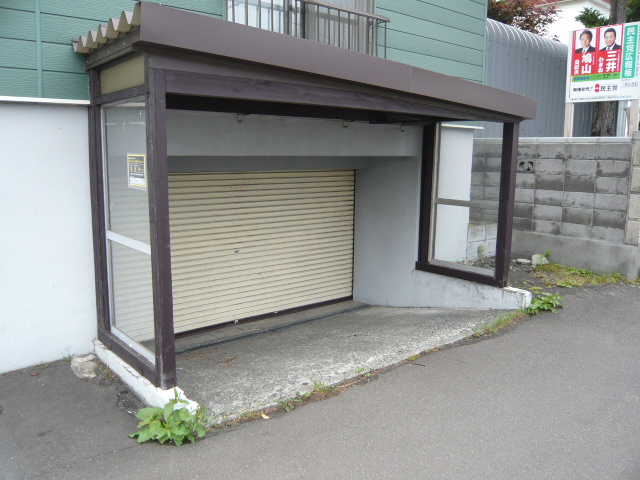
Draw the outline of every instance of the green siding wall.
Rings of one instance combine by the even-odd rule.
[[[97,28],[98,24],[107,22],[111,16],[118,16],[122,10],[132,10],[135,3],[131,0],[0,0],[0,96],[20,96],[69,99],[89,99],[88,77],[84,69],[84,58],[73,51],[71,40]],[[200,13],[223,17],[225,0],[156,0],[162,4]]]
[[[84,70],[83,57],[73,52],[70,39],[86,33],[122,11],[133,8],[133,0],[0,0],[0,96],[20,96],[73,99],[88,99],[88,78]],[[478,82],[483,82],[485,39],[486,0],[376,0],[376,12],[391,18],[388,30],[387,58],[404,63]],[[200,13],[223,17],[227,0],[156,0],[166,5]]]
[[[484,79],[484,57],[486,30],[485,26],[487,5],[486,0],[376,0],[376,13],[390,17],[387,35],[387,58],[396,61],[422,68],[482,83]]]

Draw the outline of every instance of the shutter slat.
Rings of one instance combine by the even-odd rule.
[[[169,182],[175,331],[179,332],[350,296],[352,291],[353,253],[354,172],[350,171],[308,171],[169,174]]]

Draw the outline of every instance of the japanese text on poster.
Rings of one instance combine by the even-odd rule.
[[[639,75],[638,68],[638,46],[640,23],[630,23],[577,30],[573,32],[573,42],[570,48],[567,89],[567,102],[584,102],[640,99]]]

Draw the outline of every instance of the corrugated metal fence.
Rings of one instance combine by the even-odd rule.
[[[520,137],[563,137],[565,91],[568,51],[567,46],[562,43],[527,32],[493,20],[487,19],[487,30],[486,85],[529,96],[538,99],[538,110],[536,119],[522,122],[520,133]],[[594,104],[590,103],[577,103],[575,110],[573,136],[590,136]],[[493,132],[488,127],[484,133],[485,137],[499,136],[497,131]]]

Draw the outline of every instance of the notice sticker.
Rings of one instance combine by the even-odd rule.
[[[128,180],[128,187],[135,189],[146,190],[147,186],[146,173],[146,155],[136,154],[127,154]]]

